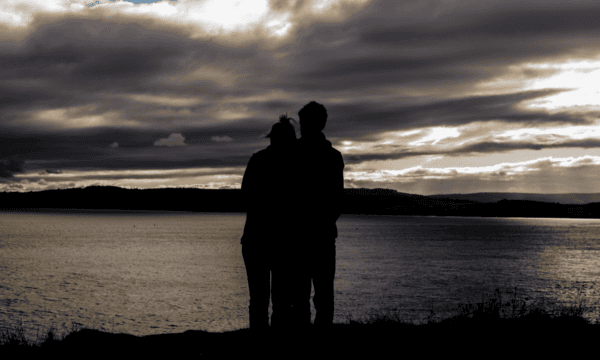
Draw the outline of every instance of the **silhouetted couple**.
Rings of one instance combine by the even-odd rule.
[[[268,310],[270,297],[272,304],[271,327],[302,327],[311,323],[310,300],[312,286],[314,286],[315,325],[332,325],[334,306],[335,242],[337,235],[336,221],[340,214],[340,204],[343,194],[343,160],[340,152],[334,149],[322,132],[328,116],[324,106],[313,101],[298,111],[301,138],[297,141],[294,127],[286,116],[281,116],[279,122],[273,125],[269,135],[271,146],[254,154],[247,165],[242,184],[242,191],[247,202],[247,216],[242,239],[242,252],[247,274],[250,296],[249,313],[251,329],[266,329],[269,325]]]

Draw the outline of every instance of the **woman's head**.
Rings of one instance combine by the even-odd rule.
[[[290,120],[294,120],[286,115],[280,115],[279,122],[273,125],[270,133],[266,137],[271,138],[271,145],[291,144],[297,140],[294,126],[291,124]]]

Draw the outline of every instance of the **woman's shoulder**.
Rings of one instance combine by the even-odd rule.
[[[268,148],[266,148],[256,152],[251,156],[251,160],[255,161],[259,161],[266,158],[270,157],[270,151],[268,151]]]
[[[278,158],[292,157],[298,155],[298,146],[294,146],[276,147],[270,146],[257,152],[252,155],[253,158],[258,159],[262,159],[266,160]]]

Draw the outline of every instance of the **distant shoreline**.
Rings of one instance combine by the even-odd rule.
[[[51,208],[23,208],[25,209],[18,208],[16,209],[0,209],[0,214],[14,213],[63,214],[104,214],[108,215],[112,214],[116,215],[137,214],[157,215],[161,214],[168,215],[185,214],[189,215],[198,214],[241,215],[246,215],[246,212],[230,212],[208,211],[193,211],[171,210],[130,210],[126,209],[122,210],[116,209],[73,209]],[[557,219],[580,220],[600,220],[599,218],[553,217],[519,216],[486,216],[464,215],[428,215],[392,214],[367,214],[345,213],[341,216],[382,217],[407,217],[430,218],[474,218],[481,219],[485,218],[510,219]]]
[[[345,189],[337,205],[341,214],[426,216],[524,218],[600,218],[600,202],[586,203],[565,203],[565,197],[571,196],[578,201],[598,199],[600,194],[532,194],[526,199],[525,194],[509,193],[491,193],[471,194],[469,199],[464,197],[459,199],[459,195],[450,195],[446,198],[440,195],[426,196],[402,193],[387,189]],[[0,192],[0,211],[84,213],[199,213],[245,213],[250,204],[246,203],[243,193],[238,189],[228,189],[218,190],[179,188],[149,189],[128,189],[113,187],[91,186],[92,187],[60,190],[48,190],[37,192]],[[290,189],[290,196],[294,197],[294,191]]]

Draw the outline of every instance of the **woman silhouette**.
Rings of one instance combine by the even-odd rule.
[[[242,183],[242,191],[246,204],[247,215],[242,240],[242,253],[246,269],[250,296],[249,309],[249,320],[251,329],[259,330],[268,328],[269,324],[268,310],[270,297],[273,305],[271,326],[289,325],[292,314],[292,310],[289,285],[290,281],[290,270],[287,266],[293,234],[292,222],[295,217],[293,194],[295,187],[293,183],[295,178],[294,169],[296,154],[296,132],[288,116],[281,115],[278,123],[273,125],[271,131],[266,137],[270,138],[270,146],[253,154],[247,166]]]

